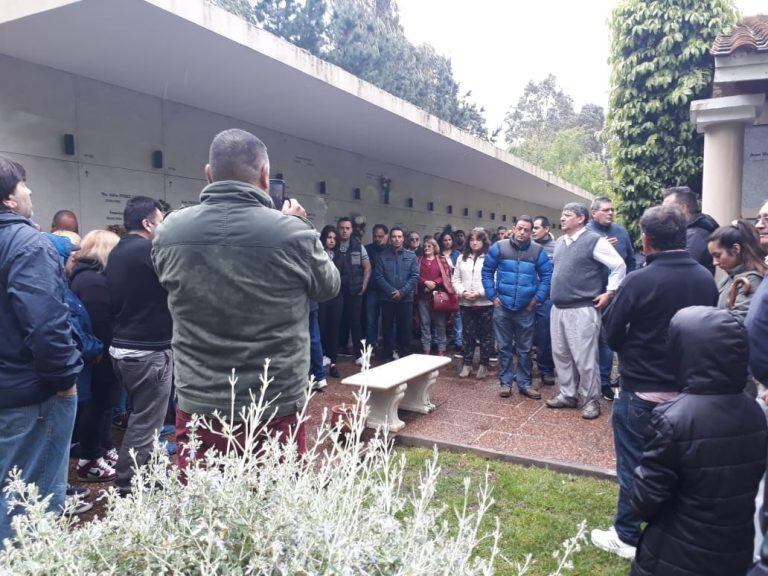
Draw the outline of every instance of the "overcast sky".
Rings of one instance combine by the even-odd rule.
[[[472,100],[485,107],[489,129],[500,125],[509,106],[516,103],[529,79],[540,80],[552,72],[557,78],[560,86],[574,98],[577,108],[586,103],[594,103],[607,107],[610,69],[607,63],[609,51],[608,18],[617,0],[591,0],[587,2],[563,0],[399,0],[401,21],[410,40],[415,43],[427,42],[452,60],[455,75],[461,84],[463,91],[472,90]],[[766,0],[735,0],[743,15],[750,15],[768,11]]]

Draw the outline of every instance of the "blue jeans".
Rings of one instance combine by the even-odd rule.
[[[552,303],[549,299],[535,308],[536,323],[537,363],[540,376],[554,376],[554,363],[552,355],[552,348],[550,326],[550,320],[552,307]]]
[[[645,443],[646,431],[650,422],[651,413],[657,404],[640,399],[634,393],[621,390],[619,397],[612,403],[612,423],[616,456],[617,477],[619,485],[619,493],[614,525],[620,539],[627,544],[637,546],[641,533],[641,520],[634,511],[630,500],[634,477],[634,470],[639,464]]]
[[[613,366],[614,351],[609,347],[605,337],[605,333],[602,328],[599,341],[599,366],[601,385],[602,388],[609,387],[611,386],[611,374]]]
[[[321,342],[321,338],[317,310],[312,310],[309,315],[310,345],[310,366],[311,372],[314,376],[316,382],[326,379],[325,369],[323,362],[323,350]]]
[[[531,369],[532,365],[531,356],[535,318],[535,313],[524,309],[515,311],[507,309],[502,306],[496,306],[493,313],[493,324],[500,357],[500,382],[502,386],[512,387],[516,381],[519,390],[528,389],[531,385]],[[513,377],[513,355],[517,353],[517,366]]]
[[[453,328],[454,326],[454,343],[457,349],[461,350],[463,346],[463,327],[461,314],[458,312],[453,315],[454,321]]]
[[[77,396],[62,397],[55,395],[41,403],[19,408],[0,409],[0,483],[4,486],[11,469],[15,466],[21,469],[24,482],[37,484],[41,498],[52,494],[48,510],[55,512],[61,511],[66,495],[69,448],[77,409]],[[8,513],[5,493],[0,492],[0,547],[3,539],[11,537],[12,533],[10,524],[12,516],[19,512]]]

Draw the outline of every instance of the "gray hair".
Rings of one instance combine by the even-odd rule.
[[[590,207],[591,211],[596,211],[601,210],[602,204],[609,203],[613,203],[612,199],[606,196],[600,196],[595,198],[592,202]]]
[[[572,202],[573,203],[568,203],[563,207],[563,212],[568,211],[573,213],[577,216],[580,216],[584,218],[584,224],[590,221],[590,213],[586,206],[580,203]]]

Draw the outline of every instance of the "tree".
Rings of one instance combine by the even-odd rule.
[[[527,140],[519,146],[510,148],[511,152],[564,179],[596,195],[603,196],[611,196],[612,188],[606,164],[600,156],[589,151],[589,145],[592,135],[582,125],[558,131],[552,138],[537,135]]]
[[[406,100],[440,118],[483,138],[488,138],[483,109],[468,101],[470,92],[461,97],[459,84],[455,79],[450,60],[438,54],[429,45],[415,46],[409,42],[400,23],[397,0],[284,0],[214,0],[219,5],[254,24],[295,44],[394,95]]]
[[[606,195],[611,191],[610,181],[602,139],[604,116],[602,107],[594,104],[585,104],[577,114],[574,108],[573,99],[558,86],[556,78],[550,74],[541,82],[529,81],[517,104],[505,116],[505,136],[510,152],[585,189],[593,194]]]
[[[628,227],[639,237],[638,220],[645,208],[658,203],[665,188],[676,185],[687,185],[700,191],[703,151],[703,141],[689,120],[690,101],[710,96],[713,62],[708,51],[715,37],[735,22],[736,13],[731,0],[624,0],[614,9],[611,20],[612,44],[610,60],[612,66],[610,106],[607,122],[611,160],[619,208]]]
[[[506,125],[505,136],[506,142],[510,145],[518,145],[529,139],[553,137],[558,131],[573,127],[576,118],[572,98],[560,89],[554,75],[550,74],[541,82],[529,81],[516,105],[507,114],[504,121]]]

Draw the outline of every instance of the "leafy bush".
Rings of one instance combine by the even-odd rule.
[[[466,502],[449,526],[446,511],[432,501],[439,470],[436,454],[421,473],[418,488],[409,494],[403,484],[404,458],[395,459],[386,433],[362,442],[364,397],[361,393],[354,411],[351,434],[344,436],[325,417],[305,457],[300,457],[291,443],[284,447],[274,438],[267,439],[260,451],[256,448],[260,425],[271,411],[261,396],[237,417],[246,425],[246,438],[241,455],[209,454],[195,460],[184,486],[164,450],[156,449],[150,462],[135,476],[133,495],[122,499],[112,488],[105,494],[107,515],[79,526],[74,519],[49,514],[34,485],[25,485],[15,472],[7,490],[27,512],[14,518],[18,538],[0,554],[0,573],[27,574],[419,574],[493,574],[499,531],[481,536],[478,526],[492,501],[487,483],[479,487],[471,504],[469,480],[465,482]],[[488,558],[474,556],[479,543],[488,537],[492,542]],[[235,443],[231,418],[220,418],[227,438]],[[200,418],[193,422],[194,431],[209,425]],[[268,364],[261,378],[266,385]],[[200,447],[193,437],[192,448]]]
[[[149,463],[134,476],[132,495],[121,498],[112,487],[104,493],[106,516],[80,525],[76,516],[56,516],[46,511],[47,498],[41,498],[35,485],[26,485],[15,470],[6,489],[10,502],[26,511],[13,519],[16,536],[0,554],[0,574],[137,574],[380,575],[492,575],[499,554],[499,525],[491,533],[481,533],[481,522],[493,502],[487,477],[473,492],[468,478],[464,479],[464,503],[451,512],[434,500],[440,470],[436,451],[420,473],[418,484],[411,489],[405,479],[406,456],[394,457],[391,442],[385,431],[363,441],[367,390],[362,390],[351,409],[350,433],[342,432],[342,422],[332,422],[326,411],[306,455],[298,456],[293,443],[281,444],[276,437],[265,438],[258,423],[270,420],[271,409],[263,397],[269,383],[268,360],[261,378],[261,395],[239,413],[235,424],[233,403],[228,419],[215,414],[223,434],[238,451],[227,454],[209,453],[192,459],[186,485],[180,481],[178,471],[158,442]],[[582,522],[575,537],[562,543],[555,576],[573,567],[569,557],[580,549],[586,525]],[[200,453],[196,433],[211,423],[193,416],[190,447],[193,456]],[[519,575],[528,573],[535,561],[528,554],[522,563],[500,558]],[[245,426],[245,438],[241,446],[236,439],[237,426]],[[236,377],[233,370],[230,383],[234,391]],[[479,548],[488,549],[486,557],[480,557]]]

